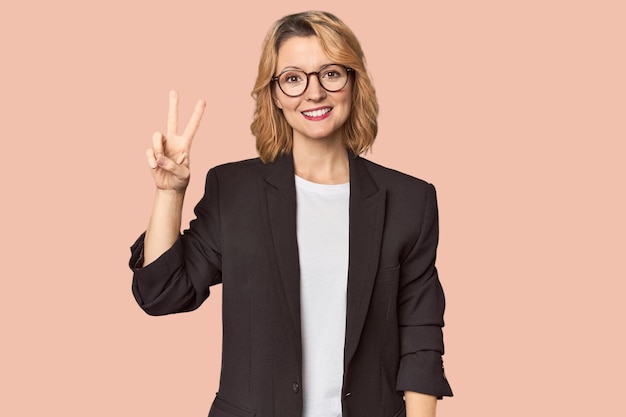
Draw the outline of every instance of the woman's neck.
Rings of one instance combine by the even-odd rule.
[[[328,143],[323,140],[314,142],[305,143],[295,140],[293,148],[293,153],[295,174],[300,177],[308,181],[323,184],[340,184],[349,182],[349,168],[348,153],[341,142]]]

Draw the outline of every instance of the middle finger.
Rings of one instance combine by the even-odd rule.
[[[193,113],[184,131],[183,135],[190,143],[198,128],[207,103],[203,100],[199,100],[196,105]]]
[[[178,113],[178,95],[176,91],[172,90],[169,95],[169,106],[167,128],[167,137],[170,138],[174,137],[177,133]]]

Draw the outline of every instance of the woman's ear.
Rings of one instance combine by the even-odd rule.
[[[272,99],[276,106],[278,108],[282,110],[282,106],[276,95],[276,92],[272,88],[271,95]]]
[[[283,109],[282,105],[278,99],[274,94],[272,94],[272,98],[276,106],[277,107],[282,110]]]

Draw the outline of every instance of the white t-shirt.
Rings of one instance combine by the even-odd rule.
[[[301,318],[303,357],[303,375],[302,392],[304,404],[303,417],[341,417],[341,391],[343,380],[343,368],[346,314],[347,281],[349,254],[349,183],[334,185],[313,183],[296,176],[297,206],[297,236],[299,251],[300,275]]]

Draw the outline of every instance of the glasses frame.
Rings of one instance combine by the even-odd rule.
[[[315,75],[317,78],[320,86],[325,90],[329,92],[337,92],[342,90],[347,85],[349,80],[350,74],[354,73],[354,69],[341,64],[332,63],[323,66],[317,71],[307,73],[302,70],[295,70],[306,74],[306,82],[304,90],[300,94],[294,95],[289,94],[284,91],[279,81],[281,75],[285,73],[285,72],[294,71],[294,69],[287,69],[283,71],[278,75],[271,78],[271,82],[276,82],[283,94],[289,97],[298,97],[304,94],[308,88],[309,84],[309,79],[311,75]],[[325,87],[322,83],[320,79],[320,73],[330,66],[339,66],[344,68],[347,72],[346,83],[340,88],[335,90],[331,90]]]

